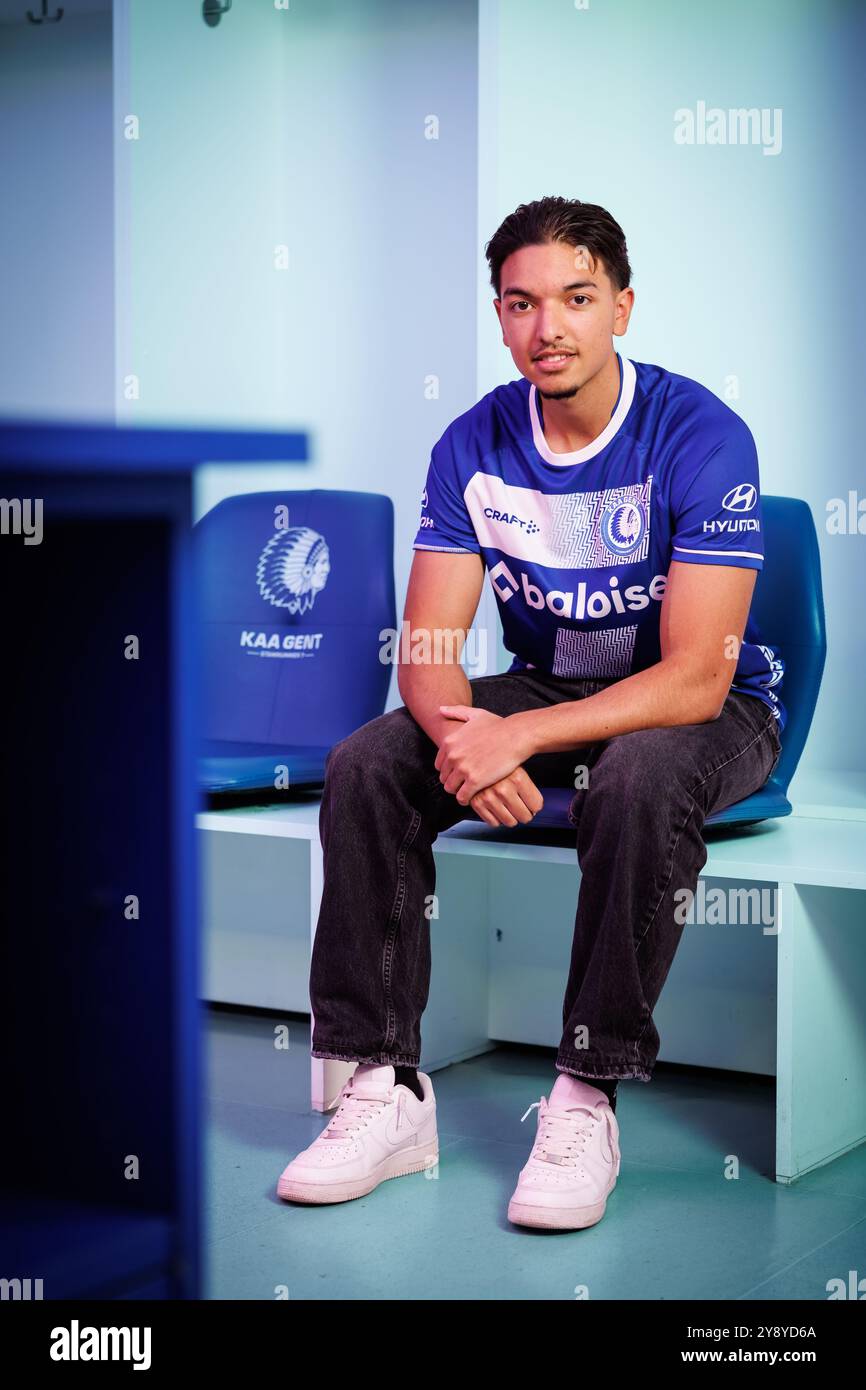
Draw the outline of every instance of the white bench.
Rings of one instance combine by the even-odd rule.
[[[777,1075],[776,1181],[788,1183],[866,1140],[866,844],[866,791],[857,775],[826,774],[800,780],[794,815],[711,840],[703,878],[707,887],[778,888],[776,924],[687,925],[654,1016],[661,1038],[659,1060]],[[579,879],[575,846],[568,832],[516,831],[507,836],[468,820],[439,835],[435,845],[439,917],[431,920],[433,966],[430,999],[422,1021],[422,1067],[428,1072],[488,1051],[500,1040],[557,1046]],[[308,986],[310,948],[321,900],[322,862],[318,830],[318,796],[295,804],[200,812],[196,822],[204,838],[205,999],[310,1013]],[[356,1063],[311,1058],[311,1105],[328,1111]]]

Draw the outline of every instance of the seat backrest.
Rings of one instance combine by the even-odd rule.
[[[222,500],[193,527],[200,614],[203,618],[203,739],[329,747],[384,711],[391,674],[391,663],[379,658],[384,645],[379,633],[396,625],[393,565],[394,511],[390,497],[368,492],[314,489],[243,494]]]
[[[786,726],[782,736],[782,754],[772,780],[786,791],[801,756],[811,724],[821,682],[826,652],[826,636],[819,547],[814,521],[807,503],[800,499],[763,494],[761,501],[764,526],[765,568],[758,574],[751,609],[763,642],[777,647],[786,666],[779,693],[786,710]]]

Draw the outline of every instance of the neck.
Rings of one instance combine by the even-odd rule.
[[[602,368],[570,397],[559,399],[544,395],[537,386],[537,397],[542,426],[547,444],[553,452],[567,453],[581,449],[598,437],[612,416],[620,390],[620,369],[617,355],[613,352]]]

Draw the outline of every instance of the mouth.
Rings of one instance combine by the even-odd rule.
[[[559,354],[546,354],[535,359],[536,364],[545,371],[553,371],[560,370],[564,367],[571,361],[574,354],[568,353],[561,353]]]

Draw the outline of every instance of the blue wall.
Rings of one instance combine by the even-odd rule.
[[[866,497],[866,471],[855,430],[862,389],[858,334],[865,304],[859,257],[863,129],[862,56],[866,49],[866,8],[859,1],[737,0],[696,5],[692,0],[592,0],[584,7],[563,0],[481,0],[481,166],[487,173],[480,219],[483,240],[517,204],[551,193],[606,206],[627,233],[636,303],[627,335],[615,341],[619,352],[698,379],[743,415],[757,439],[763,491],[805,497],[819,529],[828,623],[828,656],[822,693],[801,769],[864,770],[864,629],[858,602],[866,555],[865,535],[827,532],[827,503],[857,488]],[[697,120],[701,101],[706,108],[766,110],[769,154],[762,143],[677,143],[689,109]],[[479,394],[516,375],[485,286],[486,322],[479,331]]]
[[[59,24],[31,25],[26,19],[27,8],[39,13],[40,4],[3,2],[0,12],[0,377],[0,415],[112,420],[114,407],[114,267],[112,99],[112,20],[109,0],[76,0]]]
[[[35,29],[0,7],[0,175],[23,194],[9,201],[0,228],[4,273],[4,332],[0,339],[0,410],[22,414],[116,417],[120,422],[299,427],[311,432],[311,463],[274,468],[206,467],[198,477],[197,515],[231,492],[281,486],[351,487],[389,493],[395,501],[397,602],[402,604],[429,448],[452,419],[517,370],[500,339],[482,246],[517,203],[553,192],[605,204],[626,230],[634,272],[635,310],[621,352],[697,378],[743,414],[758,442],[764,490],[806,497],[819,524],[830,647],[824,686],[803,768],[864,769],[864,639],[857,601],[866,541],[856,530],[833,534],[824,522],[832,499],[866,495],[854,414],[861,392],[856,338],[864,300],[856,251],[864,115],[856,68],[866,40],[866,8],[856,0],[734,0],[697,6],[689,0],[479,0],[448,0],[431,7],[400,0],[292,0],[287,11],[268,3],[236,4],[214,31],[203,25],[199,7],[168,0],[116,0],[111,16],[96,0],[73,0],[63,24]],[[713,107],[725,113],[725,143],[682,142],[688,120]],[[765,113],[766,125],[746,141],[727,115],[739,107]],[[487,585],[479,616],[497,670],[496,614]]]
[[[477,236],[477,10],[462,0],[426,7],[399,0],[367,0],[363,6],[324,0],[293,0],[288,12],[266,4],[235,4],[216,30],[206,28],[196,7],[165,0],[132,0],[116,33],[118,108],[138,115],[138,139],[118,135],[119,379],[131,373],[133,398],[123,386],[117,401],[119,420],[304,428],[311,433],[311,464],[266,468],[206,467],[198,477],[197,515],[234,492],[280,487],[342,487],[390,494],[396,511],[395,575],[401,612],[430,448],[450,421],[477,400],[475,320]],[[390,704],[401,704],[394,679]]]

